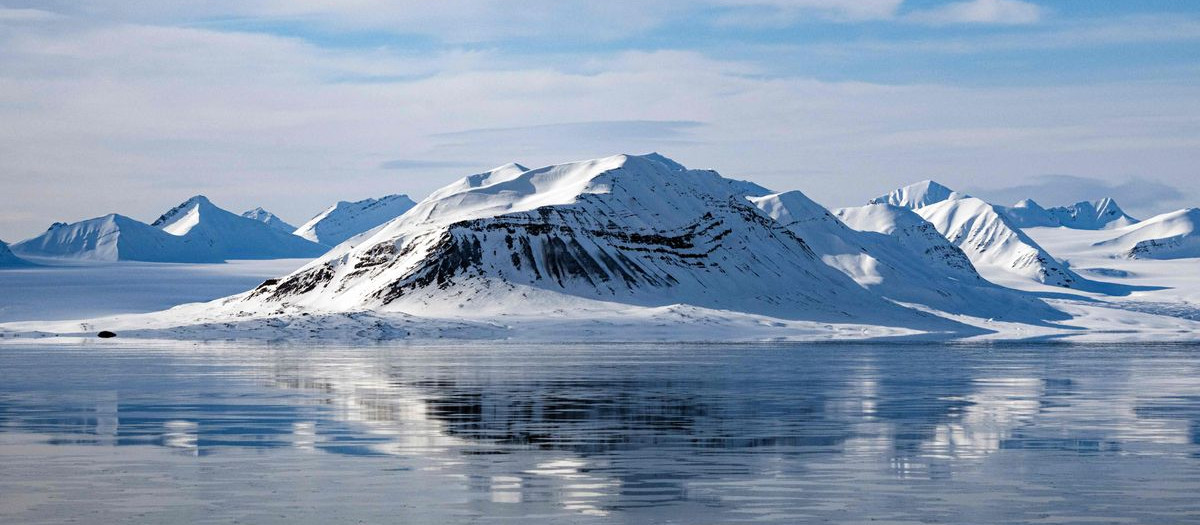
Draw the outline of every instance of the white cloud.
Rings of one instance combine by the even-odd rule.
[[[24,8],[10,8],[0,7],[0,23],[13,22],[33,22],[53,20],[60,16],[52,12],[38,9]]]
[[[422,57],[396,49],[326,48],[296,38],[144,23],[59,20],[0,32],[0,212],[0,236],[9,241],[42,230],[50,220],[74,220],[116,211],[150,220],[183,197],[202,192],[237,210],[261,205],[299,222],[334,201],[405,192],[418,196],[466,173],[511,161],[537,165],[615,153],[660,150],[688,165],[715,168],[730,176],[755,179],[777,190],[800,188],[829,205],[847,205],[912,180],[934,177],[959,186],[1046,173],[1074,173],[1123,181],[1129,175],[1152,174],[1200,199],[1191,177],[1200,161],[1200,113],[1193,84],[1127,82],[1039,88],[962,88],[934,85],[897,86],[779,76],[761,66],[684,51],[616,52],[561,56],[507,55],[493,49],[433,51]],[[387,162],[409,169],[379,169]]]
[[[967,0],[947,4],[930,9],[914,11],[907,14],[906,18],[912,21],[937,25],[950,24],[992,24],[1015,25],[1038,23],[1043,17],[1043,9],[1035,4],[1019,0]]]
[[[883,20],[894,18],[904,0],[709,0],[713,5],[741,8],[768,8],[772,10],[765,14],[761,12],[730,13],[723,16],[720,20],[726,23],[734,23],[746,25],[776,25],[790,23],[804,16],[815,15],[828,19],[848,21]]]

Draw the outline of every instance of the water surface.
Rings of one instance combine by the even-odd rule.
[[[961,347],[818,345],[406,346],[326,347],[148,344],[0,345],[0,523],[323,523],[389,522],[404,523],[796,523],[800,522],[971,523],[1171,523],[1200,521],[1200,348],[1183,346],[1029,346]]]

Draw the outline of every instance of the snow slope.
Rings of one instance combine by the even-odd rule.
[[[996,286],[980,277],[965,254],[946,240],[933,226],[908,209],[885,204],[839,210],[836,216],[797,190],[750,199],[757,206],[785,227],[806,241],[825,263],[847,275],[863,287],[884,298],[906,304],[916,304],[935,310],[980,318],[1039,323],[1048,319],[1061,320],[1066,317],[1034,297]],[[852,226],[847,226],[839,217],[845,218]]]
[[[22,257],[51,259],[56,258],[95,262],[110,261],[183,262],[217,262],[224,260],[205,245],[172,235],[134,219],[118,214],[111,214],[70,224],[56,222],[43,234],[13,245],[12,250]]]
[[[260,207],[256,207],[241,214],[241,216],[264,223],[278,230],[289,233],[295,231],[296,227],[284,221],[274,214]]]
[[[1094,244],[1098,247],[1110,248],[1122,256],[1143,259],[1179,259],[1200,257],[1200,232],[1196,229],[1200,221],[1200,208],[1189,208],[1155,216],[1142,222],[1116,230],[1117,237]]]
[[[1080,284],[1083,280],[1066,266],[1060,263],[1012,223],[992,205],[980,199],[968,197],[944,201],[918,208],[915,212],[933,225],[942,235],[966,254],[977,269],[990,279],[995,275],[1013,275],[1054,286],[1071,287]]]
[[[408,196],[397,194],[375,199],[369,199],[353,202],[340,201],[294,230],[294,234],[303,238],[329,246],[335,246],[359,234],[366,232],[403,214],[416,205]]]
[[[15,255],[10,249],[8,244],[0,240],[0,268],[11,268],[32,266],[33,264]]]
[[[871,200],[868,204],[887,204],[912,209],[917,209],[935,203],[968,197],[968,195],[956,192],[932,180],[926,180],[891,191],[887,194]]]
[[[1091,230],[1122,228],[1139,222],[1125,213],[1113,199],[1105,198],[1094,202],[1082,201],[1069,206],[1056,207],[1047,209],[1043,208],[1030,198],[1017,203],[1013,206],[999,208],[1004,215],[1016,226],[1020,228],[1061,226],[1074,229]]]
[[[168,211],[150,225],[194,245],[207,247],[212,257],[218,260],[235,259],[270,259],[315,257],[325,252],[326,247],[272,227],[263,222],[234,214],[216,206],[203,196],[195,196]]]

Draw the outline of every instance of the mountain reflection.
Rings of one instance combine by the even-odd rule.
[[[1115,454],[1195,460],[1200,442],[1200,389],[1194,356],[1166,351],[1140,358],[1079,350],[821,346],[812,347],[718,346],[623,346],[606,347],[301,349],[204,347],[151,351],[70,352],[44,370],[1,353],[0,435],[29,435],[48,445],[124,446],[149,444],[182,456],[208,456],[252,450],[390,459],[389,471],[422,473],[486,496],[478,505],[547,503],[583,515],[601,516],[629,509],[668,506],[716,507],[733,498],[743,512],[777,512],[784,494],[788,505],[818,505],[822,488],[880,479],[951,480],[1015,460],[1061,462],[1070,456]]]

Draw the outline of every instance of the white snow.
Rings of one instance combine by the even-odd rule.
[[[293,232],[297,236],[329,246],[335,246],[355,236],[373,229],[403,214],[416,205],[408,196],[396,194],[376,199],[367,199],[354,202],[340,201],[308,221]]]

